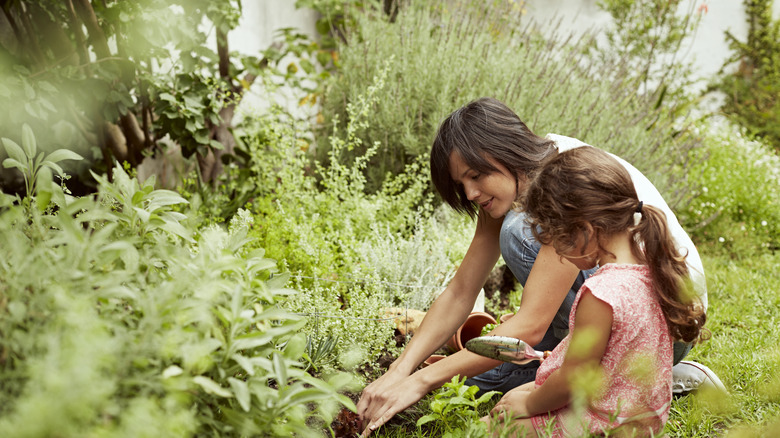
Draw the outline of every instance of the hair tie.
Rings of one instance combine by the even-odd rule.
[[[642,201],[639,201],[638,205],[634,213],[633,214],[633,218],[634,226],[638,226],[640,222],[642,217],[642,213],[643,203]]]

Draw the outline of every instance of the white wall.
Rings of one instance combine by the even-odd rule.
[[[312,37],[316,36],[315,24],[317,17],[315,11],[295,8],[295,0],[242,0],[243,11],[238,28],[229,33],[229,43],[232,50],[236,50],[242,53],[254,55],[267,48],[272,43],[276,30],[287,27],[293,27]]]
[[[315,25],[318,15],[312,10],[295,8],[295,0],[242,0],[243,12],[238,27],[228,34],[229,49],[248,55],[260,56],[260,52],[268,48],[277,38],[277,31],[283,28],[292,27],[316,40],[317,36]],[[244,95],[237,111],[235,123],[243,117],[250,117],[254,114],[264,112],[272,101],[286,108],[300,118],[312,118],[319,109],[307,106],[302,107],[297,104],[303,96],[299,91],[283,86],[271,92],[260,83],[255,83]]]
[[[742,0],[688,0],[694,2],[694,12],[701,8],[702,18],[696,33],[690,41],[683,46],[682,62],[693,62],[694,79],[700,81],[697,88],[702,89],[706,80],[717,73],[731,54],[725,35],[727,30],[740,40],[745,41],[748,27]],[[608,24],[611,17],[597,7],[596,0],[526,0],[527,17],[540,24],[547,32],[556,31],[568,34],[570,30],[584,30],[590,28],[602,28]],[[780,18],[780,1],[774,0],[774,16]],[[683,1],[683,5],[689,5],[688,1]]]
[[[702,18],[696,34],[683,48],[682,62],[693,62],[694,80],[698,81],[697,89],[703,89],[707,80],[717,73],[731,53],[725,38],[725,31],[730,30],[739,40],[744,40],[747,32],[747,25],[741,0],[688,0],[695,3],[694,10],[702,9]],[[311,37],[316,38],[315,24],[317,17],[313,11],[295,9],[295,0],[243,0],[244,11],[238,28],[229,34],[230,48],[248,54],[257,54],[271,44],[276,30],[285,27],[296,27]],[[557,32],[564,36],[571,32],[579,33],[591,28],[599,29],[607,25],[612,17],[597,7],[597,0],[526,0],[527,18],[535,22],[547,32]],[[242,107],[263,108],[268,98],[254,86],[253,91],[246,97],[247,101]],[[298,97],[283,90],[281,97],[288,107],[295,107]],[[780,17],[780,0],[774,0],[775,17]]]

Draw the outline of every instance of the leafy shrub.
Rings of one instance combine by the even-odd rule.
[[[187,202],[174,192],[154,189],[153,180],[140,184],[117,166],[113,172],[113,182],[96,175],[100,187],[96,197],[67,198],[61,190],[51,195],[52,205],[43,212],[7,195],[0,196],[0,235],[5,253],[0,263],[0,322],[0,431],[14,431],[18,437],[76,436],[290,436],[319,436],[311,427],[319,421],[327,424],[341,404],[354,410],[353,402],[336,391],[351,382],[348,375],[335,375],[326,382],[304,373],[302,360],[307,340],[296,331],[305,323],[277,305],[294,291],[285,288],[287,276],[270,276],[277,270],[261,249],[251,249],[247,235],[248,216],[238,214],[228,230],[215,226],[192,230],[186,216],[171,207]]]
[[[591,42],[586,35],[579,43],[568,40],[546,40],[530,26],[523,24],[522,11],[515,2],[495,1],[486,3],[461,1],[434,4],[414,1],[400,11],[393,21],[369,14],[360,16],[358,29],[347,36],[347,42],[341,49],[342,74],[332,84],[324,104],[323,113],[328,126],[342,126],[350,121],[345,105],[355,96],[364,94],[376,73],[389,58],[395,60],[389,66],[385,87],[378,91],[375,103],[371,107],[371,124],[355,132],[363,141],[361,146],[343,155],[341,159],[348,161],[364,154],[370,144],[381,144],[367,169],[369,190],[378,189],[388,173],[397,175],[406,164],[427,152],[439,123],[450,111],[480,96],[494,96],[515,109],[533,131],[543,134],[551,132],[573,136],[613,152],[638,165],[670,198],[684,180],[667,171],[672,163],[683,159],[693,139],[672,126],[673,113],[659,105],[659,96],[637,96],[638,80],[617,60],[591,61],[584,52]],[[321,142],[316,153],[321,159],[328,160],[329,145]],[[623,72],[612,76],[603,75],[604,71]]]
[[[188,157],[198,152],[203,178],[209,180],[220,163],[219,155],[232,150],[233,138],[231,131],[233,112],[244,91],[270,61],[251,56],[241,56],[229,50],[227,34],[238,25],[242,2],[233,0],[142,0],[133,2],[115,1],[38,2],[20,1],[4,5],[4,24],[15,31],[0,38],[0,96],[3,111],[0,120],[0,130],[7,132],[22,123],[29,123],[47,145],[63,142],[59,147],[78,149],[90,162],[108,173],[113,159],[137,166],[145,155],[163,147],[158,141],[169,135]],[[209,36],[215,37],[215,44],[206,44]]]
[[[444,384],[442,388],[437,391],[430,403],[431,413],[419,418],[417,422],[419,428],[431,422],[444,429],[440,436],[447,437],[485,437],[489,436],[486,423],[479,421],[480,415],[477,409],[490,403],[495,395],[501,394],[496,391],[490,391],[477,398],[478,387],[465,385],[466,378],[455,376],[451,381]]]
[[[747,40],[742,42],[729,32],[725,33],[735,54],[728,63],[739,62],[738,67],[733,73],[724,75],[716,87],[725,93],[725,102],[722,109],[732,120],[744,126],[752,134],[762,138],[776,149],[780,151],[780,73],[780,21],[772,18],[773,1],[768,0],[743,0],[747,16],[748,28]]]
[[[421,310],[426,309],[435,292],[445,285],[465,252],[474,227],[467,219],[443,210],[432,213],[431,196],[424,194],[429,183],[423,158],[410,164],[404,171],[387,180],[379,193],[366,193],[366,180],[363,172],[376,145],[365,155],[348,162],[334,159],[335,166],[324,167],[310,160],[308,126],[280,114],[246,119],[241,138],[241,156],[245,159],[244,167],[227,172],[222,180],[237,197],[245,199],[254,219],[250,233],[283,270],[290,272],[299,296],[282,304],[287,310],[305,316],[309,323],[302,331],[308,335],[313,369],[318,372],[334,368],[352,368],[372,361],[385,349],[394,349],[393,325],[382,312],[384,307],[407,306]],[[385,84],[381,71],[366,96],[357,98],[350,105],[350,120],[344,140],[333,133],[330,153],[334,158],[362,146],[356,130],[367,126],[375,96]]]
[[[780,159],[769,147],[746,134],[744,129],[728,123],[707,122],[697,127],[706,146],[692,154],[689,177],[698,188],[693,194],[693,200],[687,207],[679,212],[680,219],[693,238],[708,245],[725,249],[732,254],[745,256],[770,249],[777,250],[780,246],[780,194],[777,189],[780,184]]]

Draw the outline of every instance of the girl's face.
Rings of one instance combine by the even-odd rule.
[[[462,158],[458,152],[453,152],[449,159],[449,167],[451,178],[462,187],[468,199],[478,204],[480,208],[494,218],[501,218],[510,210],[518,194],[518,184],[514,176],[503,166],[491,158],[487,158],[498,171],[490,173],[481,173],[471,168]]]

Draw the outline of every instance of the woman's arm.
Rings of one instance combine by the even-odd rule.
[[[578,268],[558,255],[552,247],[543,245],[537,254],[523,289],[520,308],[514,316],[506,322],[499,325],[493,334],[516,337],[521,339],[530,345],[536,345],[541,341],[574,282],[580,272]]]
[[[455,358],[439,362],[425,369],[425,373],[413,373],[417,366],[436,350],[441,347],[463,322],[471,311],[479,291],[500,255],[499,238],[502,220],[480,215],[472,242],[461,264],[451,282],[430,308],[419,328],[403,352],[384,375],[364,389],[357,407],[359,415],[364,426],[368,424],[375,429],[399,412],[417,401],[430,391],[452,378],[465,363],[455,364]],[[497,361],[476,357],[488,363],[486,370]]]
[[[399,412],[415,403],[426,394],[451,379],[454,375],[473,376],[496,367],[500,362],[482,357],[463,350],[420,371],[413,373],[414,369],[426,358],[443,344],[464,320],[472,308],[477,295],[500,253],[499,238],[502,220],[489,218],[486,214],[478,223],[474,238],[461,265],[449,286],[433,304],[420,327],[402,354],[390,367],[387,373],[365,388],[358,404],[358,413],[367,433],[383,424]],[[542,247],[534,263],[523,291],[520,311],[507,322],[499,325],[491,334],[518,337],[533,345],[540,342],[579,272],[575,266],[559,257],[551,247]]]
[[[572,338],[561,367],[550,375],[544,384],[531,393],[526,400],[525,410],[527,415],[533,415],[556,410],[569,404],[572,396],[572,384],[579,377],[587,376],[590,370],[600,367],[601,360],[606,350],[612,327],[613,317],[611,306],[595,297],[586,290],[580,300],[575,315],[575,327],[572,333]]]

